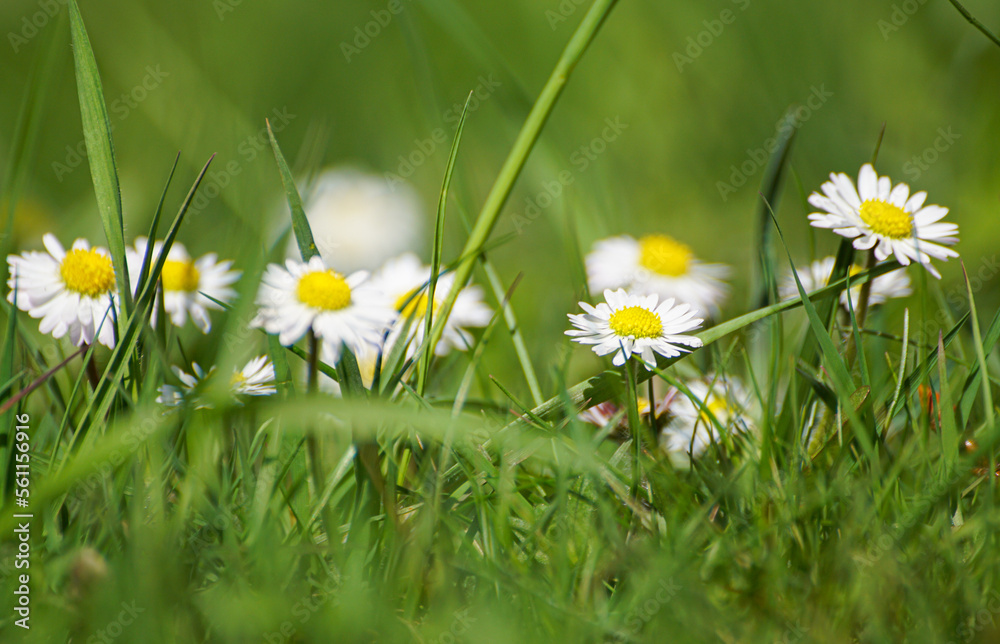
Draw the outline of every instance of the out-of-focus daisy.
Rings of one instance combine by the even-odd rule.
[[[249,361],[241,370],[234,372],[231,381],[234,394],[241,395],[261,396],[274,394],[276,390],[275,383],[275,372],[273,364],[266,356],[259,356]]]
[[[594,307],[584,302],[579,303],[586,313],[567,315],[575,328],[564,332],[577,342],[593,346],[594,352],[600,356],[615,353],[611,363],[619,367],[635,354],[648,369],[656,366],[656,353],[671,358],[703,345],[699,338],[684,334],[700,327],[702,322],[688,304],[675,305],[672,298],[657,304],[659,295],[640,296],[628,294],[623,288],[616,291],[608,289],[603,292],[606,300]]]
[[[912,293],[910,280],[904,268],[874,278],[869,296],[869,306],[885,303],[888,299],[907,297]],[[808,267],[797,269],[798,277],[807,293],[814,291],[827,285],[836,263],[836,257],[830,256],[811,263]],[[798,292],[793,275],[788,273],[779,287],[779,295],[784,300],[798,297]],[[851,287],[851,300],[854,307],[858,308],[862,286]],[[846,290],[840,297],[841,305],[846,309],[849,303]],[[862,268],[854,264],[850,270],[852,276],[862,272]]]
[[[242,369],[235,369],[230,379],[230,391],[239,404],[239,396],[262,396],[271,395],[276,392],[274,367],[272,362],[265,356],[259,356],[249,361]],[[211,408],[211,405],[203,400],[200,395],[208,379],[214,376],[216,370],[214,366],[206,372],[199,364],[192,363],[193,374],[188,374],[175,365],[172,369],[183,385],[180,387],[164,384],[159,389],[160,395],[155,401],[171,407],[179,406],[189,401],[198,409]]]
[[[85,239],[77,239],[69,251],[65,250],[53,234],[46,234],[42,239],[47,252],[30,251],[8,257],[10,277],[7,284],[11,290],[7,299],[34,318],[41,318],[40,331],[59,339],[67,334],[74,345],[93,344],[95,339],[109,348],[114,346],[114,320],[112,311],[117,312],[119,304],[112,260],[107,250],[100,247],[91,247]]]
[[[843,173],[831,173],[830,180],[821,186],[823,194],[813,193],[809,198],[809,203],[823,211],[808,215],[813,227],[832,229],[838,235],[854,239],[853,246],[860,250],[874,249],[875,257],[881,261],[893,255],[903,266],[915,261],[924,266],[935,278],[941,276],[930,263],[932,258],[946,260],[950,257],[958,257],[958,253],[947,247],[958,242],[958,225],[939,221],[948,214],[948,209],[938,205],[924,205],[928,193],[922,191],[910,195],[910,187],[902,182],[893,187],[890,177],[879,177],[871,164],[865,164],[859,172],[857,189],[849,176]]]
[[[307,263],[287,259],[284,266],[273,264],[268,266],[263,276],[257,299],[259,311],[250,326],[263,328],[269,333],[278,335],[282,345],[289,346],[295,343],[311,328],[323,345],[322,359],[331,364],[338,362],[345,344],[356,354],[364,345],[379,346],[384,331],[395,321],[396,315],[383,294],[366,284],[367,273],[357,272],[346,277],[330,268],[320,257],[314,257]]]
[[[609,238],[596,242],[592,251],[585,259],[589,286],[592,291],[623,288],[638,295],[657,294],[661,299],[673,298],[677,301],[689,303],[696,314],[704,316],[717,314],[728,293],[728,287],[723,280],[729,275],[729,268],[722,264],[704,263],[697,259],[690,247],[666,235],[652,234],[637,239],[626,235]]]
[[[211,326],[208,309],[222,309],[213,299],[225,303],[235,298],[236,293],[230,286],[240,277],[240,272],[230,270],[232,261],[218,262],[216,254],[209,253],[196,260],[192,259],[183,244],[175,241],[171,246],[160,277],[160,284],[163,290],[164,309],[175,326],[182,327],[189,316],[194,324],[204,333],[209,333]],[[146,237],[138,237],[134,247],[125,249],[133,289],[137,286],[137,282],[147,249],[148,241]],[[155,263],[163,247],[163,241],[156,241],[153,247],[151,263]],[[154,307],[152,323],[156,325],[156,311]]]
[[[372,276],[370,283],[372,287],[384,293],[400,315],[386,342],[386,352],[398,341],[408,342],[407,355],[411,357],[423,341],[425,331],[424,320],[428,305],[427,287],[431,274],[431,267],[422,264],[414,253],[406,253],[387,262]],[[442,337],[435,349],[435,355],[445,356],[453,349],[464,351],[472,346],[473,338],[466,328],[487,326],[492,316],[492,310],[482,302],[483,294],[478,286],[472,285],[462,289],[457,297],[444,329]],[[433,312],[437,311],[454,283],[454,274],[448,273],[439,277],[436,285]],[[408,323],[409,327],[406,338],[402,338],[403,329]]]
[[[424,234],[425,219],[416,191],[401,179],[390,181],[383,177],[364,173],[354,169],[331,169],[325,171],[303,189],[304,207],[317,248],[322,258],[342,271],[370,270],[392,257],[421,247]],[[293,238],[288,247],[288,257],[299,257],[298,249]],[[287,213],[281,221],[287,222]]]
[[[748,418],[751,404],[751,400],[742,384],[734,378],[706,378],[685,382],[692,398],[676,390],[668,394],[675,397],[668,410],[670,420],[661,430],[660,439],[662,447],[675,459],[685,460],[686,455],[697,458],[714,442],[719,442],[720,435],[712,416],[726,432],[751,432],[754,428],[753,422]]]

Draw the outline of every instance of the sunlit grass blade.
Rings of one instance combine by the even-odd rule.
[[[100,76],[94,55],[78,5],[76,0],[69,0],[69,11],[77,85],[88,159],[98,205],[114,267],[117,289],[124,313],[120,322],[124,324],[132,309],[132,293],[125,257],[124,224],[121,195],[113,139]],[[119,334],[124,329],[119,325]]]
[[[469,279],[478,255],[486,244],[495,226],[503,208],[542,130],[578,63],[618,0],[595,0],[568,43],[521,129],[501,169],[473,227],[462,253],[464,258],[456,269],[455,282],[440,308],[438,319],[431,334],[432,347],[443,332],[444,324],[450,314],[461,288]]]

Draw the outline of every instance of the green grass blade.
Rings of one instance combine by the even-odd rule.
[[[595,0],[568,43],[521,129],[507,158],[504,163],[484,204],[462,252],[463,259],[456,269],[456,278],[451,290],[442,304],[432,337],[437,338],[443,334],[443,327],[450,314],[460,290],[470,277],[477,257],[487,242],[497,222],[503,208],[545,125],[575,68],[618,0]]]
[[[983,375],[979,379],[982,385],[982,392],[984,408],[984,415],[988,428],[992,429],[995,422],[991,386],[984,347],[974,297],[968,275],[963,262],[962,264],[963,274],[969,299],[970,313],[972,325],[973,337],[977,359],[978,373]]]
[[[764,196],[758,211],[758,256],[761,272],[759,276],[760,281],[756,288],[755,308],[763,307],[773,302],[773,298],[777,295],[777,263],[772,245],[770,218],[767,205],[771,204],[775,208],[779,207],[780,189],[790,155],[795,136],[798,129],[795,114],[796,106],[792,106],[786,112],[780,123],[779,130],[780,134],[761,182],[760,191]]]
[[[978,364],[973,368],[966,380],[960,402],[960,418],[963,427],[967,424],[972,408],[977,397],[979,388],[983,373]],[[982,344],[984,355],[991,353],[1000,339],[1000,310],[998,310],[991,323]]]
[[[270,142],[279,171],[290,210],[293,230],[303,261],[307,262],[319,254],[303,207],[301,198],[291,172],[272,130],[269,120],[265,120]]]
[[[424,396],[428,372],[435,353],[435,349],[443,331],[446,318],[450,313],[450,309],[442,311],[439,334],[434,334],[433,319],[436,299],[436,288],[442,262],[444,228],[449,190],[456,165],[457,157],[473,93],[470,92],[465,103],[450,151],[438,203],[431,263],[431,272],[427,290],[427,305],[424,323],[425,327],[424,337],[426,341],[418,371],[417,391]],[[456,283],[456,287],[460,290],[465,285]]]
[[[69,9],[75,68],[87,155],[99,210],[113,262],[119,295],[125,314],[119,322],[123,323],[132,310],[132,295],[125,257],[124,224],[121,196],[111,128],[100,77],[96,61],[77,2],[69,0]],[[118,326],[119,333],[123,332],[123,328]]]

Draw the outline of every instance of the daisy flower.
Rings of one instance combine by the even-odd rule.
[[[937,205],[924,205],[928,193],[922,191],[910,195],[910,187],[903,182],[894,187],[889,177],[879,177],[871,164],[865,164],[859,172],[857,188],[845,173],[830,173],[831,180],[822,185],[823,194],[813,193],[809,198],[809,203],[823,211],[809,214],[812,227],[831,229],[843,237],[854,239],[853,247],[860,250],[874,249],[875,258],[881,261],[893,255],[901,265],[908,265],[913,261],[920,263],[935,277],[941,278],[930,262],[932,258],[946,260],[959,254],[947,247],[958,242],[958,228],[956,224],[939,222],[948,214],[948,209]]]
[[[901,268],[875,278],[870,289],[869,306],[881,304],[890,299],[906,297],[912,294],[911,283],[905,269]],[[830,256],[811,263],[808,267],[796,269],[804,290],[808,293],[826,286],[835,266],[836,257]],[[798,297],[798,292],[793,275],[788,273],[779,287],[779,295],[784,301]],[[850,288],[851,300],[854,307],[858,306],[862,287],[858,285]],[[840,297],[841,306],[848,309],[848,299],[846,290]],[[860,266],[854,265],[850,269],[850,273],[853,277],[864,270]]]
[[[733,378],[708,377],[685,383],[692,397],[674,390],[667,395],[675,397],[668,408],[670,419],[660,432],[660,445],[674,458],[686,455],[696,459],[714,442],[719,442],[718,428],[712,418],[727,432],[741,431],[745,433],[753,431],[754,427],[747,419],[751,398],[741,383]]]
[[[231,261],[218,262],[215,253],[207,254],[196,260],[192,259],[183,244],[175,241],[171,246],[160,277],[160,285],[163,290],[164,309],[175,326],[182,328],[190,315],[191,321],[206,335],[212,327],[208,313],[209,309],[219,310],[223,308],[210,298],[226,303],[235,298],[236,293],[230,286],[240,277],[240,272],[228,270],[233,266]],[[133,287],[136,286],[148,244],[147,237],[138,237],[133,248],[126,248],[126,257]],[[156,241],[153,247],[151,260],[154,264],[163,249],[163,241]],[[156,309],[153,308],[152,324],[156,325]]]
[[[728,293],[728,287],[723,280],[729,275],[729,268],[722,264],[704,263],[697,259],[690,247],[666,235],[652,234],[637,239],[626,235],[606,239],[596,242],[592,251],[585,259],[589,287],[593,292],[622,288],[639,295],[657,294],[662,299],[673,298],[677,301],[689,303],[696,314],[703,316],[717,314]]]
[[[230,392],[239,404],[239,396],[264,396],[276,393],[274,365],[266,356],[259,356],[249,361],[242,369],[234,370],[230,380]],[[207,380],[213,376],[216,370],[214,366],[206,372],[199,364],[192,363],[193,374],[188,374],[175,365],[172,369],[182,384],[181,388],[165,384],[159,388],[160,395],[155,401],[170,407],[177,407],[190,400],[197,409],[211,408],[210,404],[202,400],[199,394]]]
[[[365,284],[367,273],[357,272],[345,277],[330,268],[318,255],[306,263],[288,259],[283,266],[272,264],[267,267],[257,296],[258,314],[251,323],[251,327],[259,327],[271,334],[277,334],[282,345],[289,346],[297,342],[311,328],[323,345],[322,360],[331,364],[338,362],[344,345],[356,353],[366,345],[378,346],[384,332],[397,317],[382,293]]]
[[[401,179],[387,181],[384,177],[365,173],[354,169],[331,169],[325,171],[302,190],[304,207],[317,248],[322,258],[342,271],[370,270],[394,256],[421,248],[424,233],[425,219],[418,196],[412,187]],[[298,249],[293,238],[287,252],[287,257],[298,257]]]
[[[688,304],[674,305],[674,299],[668,299],[657,305],[659,295],[632,295],[621,289],[614,291],[608,289],[604,291],[605,301],[594,307],[584,302],[579,303],[586,313],[567,316],[575,328],[564,332],[577,342],[593,346],[593,351],[600,356],[615,353],[611,363],[620,367],[635,354],[647,368],[655,368],[657,353],[668,359],[702,346],[702,340],[684,333],[699,328],[702,322]]]
[[[265,356],[259,356],[249,361],[241,370],[234,372],[231,381],[234,394],[256,396],[273,395],[276,391],[275,382],[276,378],[273,363]]]
[[[41,318],[40,331],[59,339],[67,334],[71,342],[77,346],[93,344],[95,339],[109,348],[115,346],[113,311],[117,313],[119,304],[114,270],[110,255],[105,248],[91,247],[85,239],[77,239],[69,251],[65,250],[53,234],[46,234],[42,240],[47,252],[30,251],[8,257],[10,277],[7,284],[11,291],[6,299],[34,318]]]
[[[412,357],[423,341],[425,332],[424,319],[427,311],[428,301],[427,287],[431,276],[431,267],[423,264],[414,253],[406,253],[389,260],[372,277],[370,285],[386,295],[400,314],[386,342],[386,351],[398,341],[408,342],[407,355]],[[460,290],[444,329],[442,338],[435,348],[436,356],[445,356],[453,349],[464,351],[472,346],[473,338],[466,328],[487,326],[492,317],[493,311],[484,304],[482,290],[477,286],[469,286]],[[433,311],[436,312],[454,284],[454,274],[448,273],[440,276],[436,284]],[[407,338],[402,338],[403,329],[409,323]]]

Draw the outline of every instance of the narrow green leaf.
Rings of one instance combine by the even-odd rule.
[[[764,196],[758,211],[758,256],[761,272],[756,290],[755,304],[757,308],[771,304],[777,293],[777,264],[773,249],[770,220],[767,203],[777,209],[780,197],[780,188],[790,155],[798,124],[795,115],[798,106],[793,105],[789,107],[780,123],[779,136],[760,185],[760,191]]]
[[[440,337],[459,293],[471,275],[476,259],[486,244],[525,164],[572,73],[612,10],[617,5],[617,0],[595,0],[564,49],[562,54],[523,125],[488,195],[462,252],[463,258],[456,270],[456,277],[451,289],[441,305],[432,337]]]
[[[298,190],[288,165],[282,153],[272,130],[269,120],[265,120],[271,145],[285,191],[290,210],[293,230],[303,261],[307,262],[315,256],[319,255],[302,203]]]
[[[69,0],[69,10],[75,68],[86,149],[97,201],[114,267],[119,296],[124,313],[120,324],[129,316],[132,308],[132,295],[125,257],[124,224],[121,197],[112,134],[98,68],[80,11],[76,0]],[[124,331],[119,324],[119,333]]]
[[[939,332],[937,355],[938,359],[937,363],[939,380],[940,402],[936,407],[941,419],[941,429],[940,433],[945,466],[950,474],[959,456],[958,434],[954,418],[951,391],[946,366],[947,360],[942,336]]]
[[[449,191],[456,164],[459,149],[473,93],[470,92],[465,103],[452,144],[439,197],[432,254],[430,280],[428,285],[425,321],[423,358],[418,370],[418,393],[424,395],[427,377],[437,344],[443,333],[445,320],[443,319],[436,329],[432,325],[436,299],[436,288],[442,261],[444,226]],[[450,314],[449,310],[442,312],[445,317]]]

